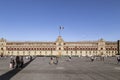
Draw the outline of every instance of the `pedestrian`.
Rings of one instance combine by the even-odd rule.
[[[120,55],[118,55],[117,58],[118,63],[120,63]]]
[[[12,68],[13,67],[12,60],[11,58],[10,61],[9,68]]]
[[[91,58],[91,62],[93,62],[94,61],[94,57],[92,56]]]
[[[19,68],[20,66],[20,60],[19,56],[16,56],[16,60],[15,58],[16,62],[16,68]]]
[[[30,61],[32,61],[32,56],[30,56]]]
[[[15,62],[13,58],[12,60],[12,68],[16,67],[15,66]]]
[[[72,56],[69,56],[69,60],[70,62],[72,58],[70,57]]]
[[[23,68],[24,60],[23,61],[23,56],[21,56],[20,61],[20,68]]]
[[[51,57],[50,60],[50,64],[53,64],[53,57]]]
[[[54,64],[56,64],[57,66],[58,62],[58,57],[56,55]]]

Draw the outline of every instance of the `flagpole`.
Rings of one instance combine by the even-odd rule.
[[[61,26],[59,28],[59,36],[61,36],[61,31],[65,28]]]
[[[59,28],[59,37],[60,35],[60,26]]]
[[[61,25],[59,28],[59,36],[61,36]]]

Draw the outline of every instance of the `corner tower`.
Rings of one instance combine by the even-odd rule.
[[[6,52],[6,40],[4,38],[0,38],[0,55],[1,57],[7,54],[5,54]]]

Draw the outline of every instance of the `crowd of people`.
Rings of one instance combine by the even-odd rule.
[[[56,64],[57,65],[59,61],[59,57],[57,56],[53,56],[55,57],[50,57],[50,61],[49,64]],[[67,57],[69,58],[65,61],[71,61],[72,57],[70,56]]]
[[[10,63],[10,68],[22,68],[24,63],[23,56],[16,56],[15,59],[12,57],[11,56]]]
[[[10,68],[23,68],[24,62],[23,56],[16,56],[15,58],[11,57],[10,62],[10,66],[9,64]],[[53,64],[57,65],[59,61],[59,57],[55,56],[54,57],[50,57],[50,61],[49,64]],[[97,61],[97,57],[93,56],[90,57],[91,62],[95,61],[96,59]],[[104,61],[104,58],[106,57],[102,56],[98,58],[102,61]],[[116,57],[118,58],[117,59],[118,63],[120,63],[120,55]],[[70,56],[68,56],[68,60],[66,61],[71,61],[72,57]],[[32,58],[31,56],[27,58],[30,59],[31,62]]]
[[[104,56],[94,57],[96,56],[91,56],[90,59],[92,63],[93,61],[97,60],[98,57],[100,61],[104,61],[106,59],[104,58],[108,58]],[[116,55],[117,64],[118,63],[120,63],[120,55]]]

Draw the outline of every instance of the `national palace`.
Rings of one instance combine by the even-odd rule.
[[[72,42],[68,42],[64,41],[62,37],[61,36],[57,36],[59,37],[55,40],[57,41],[51,42],[35,42],[27,41],[21,42],[23,41],[18,42],[14,41],[8,41],[5,39],[4,38],[0,38],[0,55],[1,55],[5,56],[4,55],[8,56],[15,55],[15,56],[18,55],[25,56],[29,55],[42,56],[97,56],[101,55],[106,56],[114,56],[119,53],[120,49],[119,48],[120,44],[120,40],[116,41],[106,41],[102,39],[101,39],[94,41],[86,41]]]

